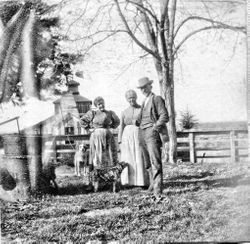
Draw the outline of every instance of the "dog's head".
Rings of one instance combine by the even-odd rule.
[[[88,144],[83,144],[83,148],[82,151],[85,152],[90,148],[90,145]]]
[[[127,167],[128,165],[129,164],[123,161],[122,162],[118,162],[116,166],[119,170],[120,172],[121,173],[123,169]]]
[[[89,148],[89,144],[83,143],[78,143],[76,146],[76,150],[79,151],[86,152]]]

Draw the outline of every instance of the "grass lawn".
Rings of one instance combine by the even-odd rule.
[[[48,242],[75,243],[85,243],[92,240],[105,242],[110,241],[139,242],[154,241],[158,242],[203,241],[250,241],[250,167],[246,164],[223,165],[182,163],[175,167],[168,165],[164,167],[164,199],[160,202],[156,203],[146,191],[136,188],[122,190],[115,194],[108,191],[104,191],[97,193],[87,193],[83,182],[80,177],[70,176],[66,174],[58,174],[59,195],[47,195],[40,198],[33,199],[25,203],[1,203],[1,220],[2,242],[8,243],[12,240],[21,243],[44,243]]]

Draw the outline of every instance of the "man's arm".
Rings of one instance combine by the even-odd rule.
[[[163,125],[164,127],[165,125],[169,120],[169,117],[167,109],[165,105],[165,103],[162,97],[158,96],[155,96],[154,101],[155,109],[158,116],[157,116],[158,118],[156,122],[155,123],[155,129],[159,131]]]

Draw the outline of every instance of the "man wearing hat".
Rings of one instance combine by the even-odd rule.
[[[144,77],[138,80],[138,87],[141,91],[145,98],[142,104],[141,111],[138,121],[138,125],[140,129],[140,146],[141,146],[145,162],[146,169],[148,170],[150,179],[150,185],[148,191],[153,191],[156,198],[160,197],[162,193],[163,175],[162,171],[161,148],[162,144],[160,134],[167,131],[166,128],[166,124],[169,120],[168,112],[165,106],[165,102],[161,96],[156,96],[152,91],[152,83],[154,82],[147,77]]]

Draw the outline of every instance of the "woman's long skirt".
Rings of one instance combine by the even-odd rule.
[[[104,168],[108,166],[112,166],[116,164],[118,162],[118,158],[117,149],[113,135],[109,129],[99,128],[98,128],[94,130],[95,131],[91,134],[90,141],[90,151],[89,164],[93,165],[95,167],[100,168]]]
[[[133,125],[127,125],[124,129],[122,137],[121,150],[121,161],[127,162],[130,165],[124,169],[121,175],[121,183],[124,185],[143,186],[147,186],[149,181],[143,160],[142,152],[139,145],[139,128]]]

